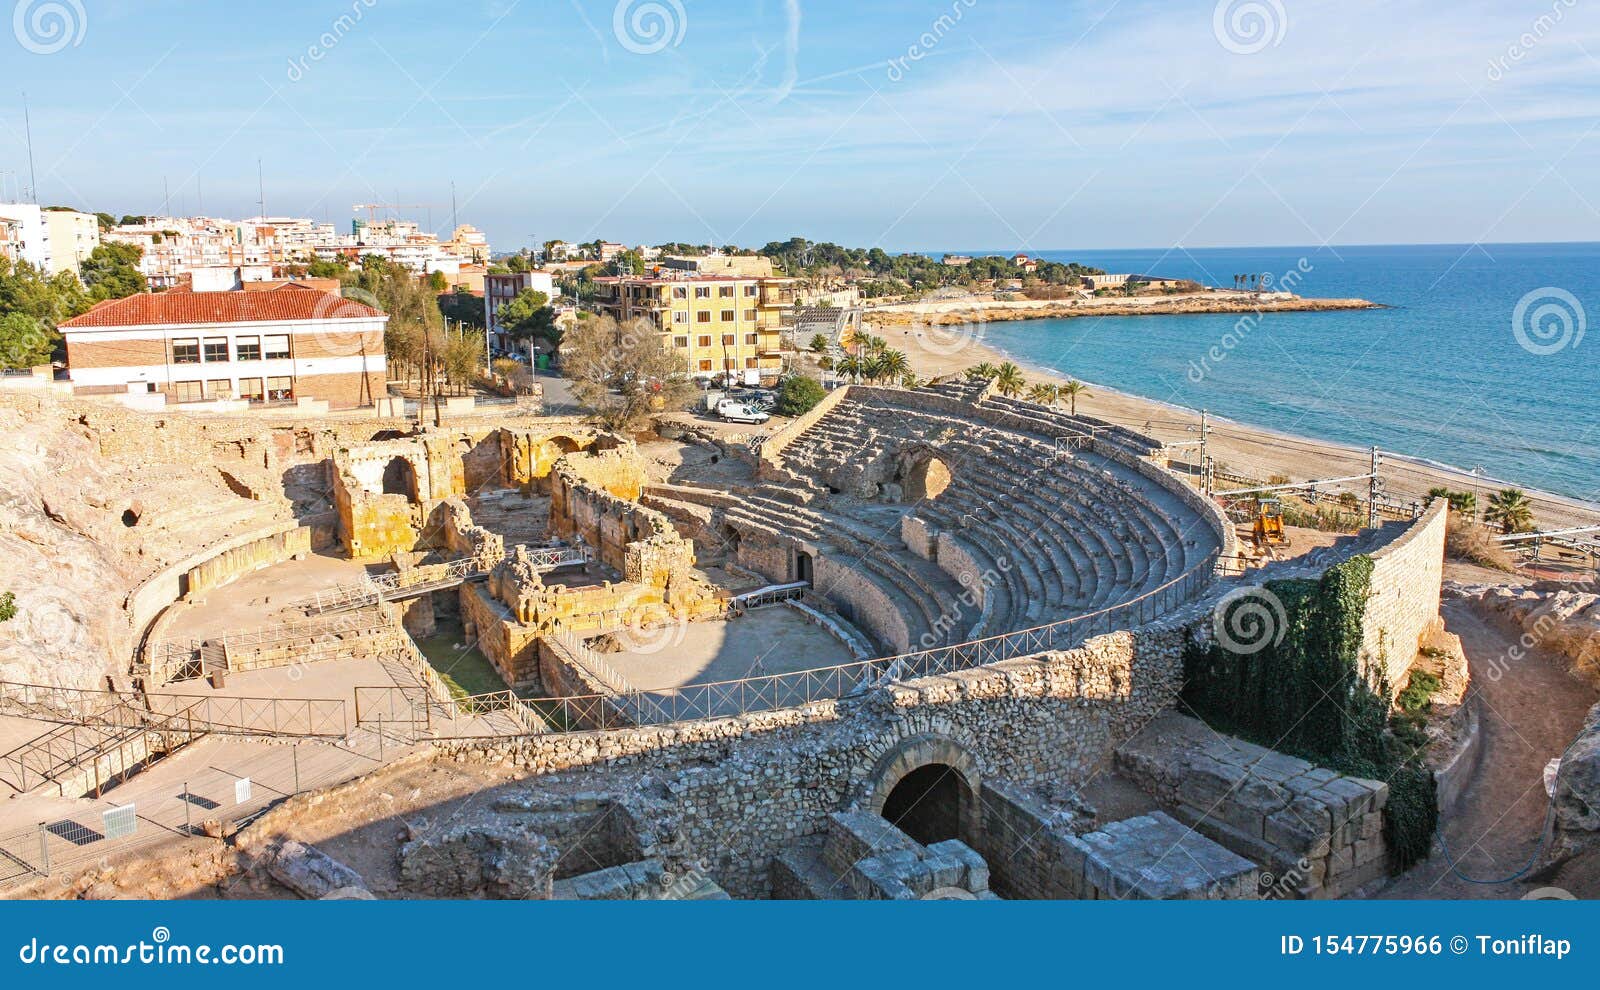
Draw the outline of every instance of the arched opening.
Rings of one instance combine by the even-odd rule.
[[[805,551],[797,551],[795,558],[795,580],[810,583],[814,583],[814,563],[811,554]]]
[[[724,523],[719,530],[719,534],[726,561],[737,561],[741,537],[739,531],[730,524]]]
[[[971,814],[972,793],[961,772],[946,763],[931,763],[913,770],[900,779],[886,797],[881,812],[882,816],[919,843],[927,845],[951,839],[963,839],[962,821]]]
[[[905,473],[901,481],[905,500],[912,503],[935,499],[948,488],[952,480],[952,475],[947,465],[939,457],[929,454],[914,462]]]
[[[389,461],[384,470],[382,481],[382,494],[399,494],[407,496],[412,501],[418,501],[418,489],[416,471],[407,458],[397,456]]]

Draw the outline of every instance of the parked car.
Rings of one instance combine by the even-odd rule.
[[[725,399],[718,403],[716,410],[718,417],[725,421],[734,422],[756,424],[764,423],[770,419],[770,415],[764,411],[754,408],[742,401],[734,399]]]

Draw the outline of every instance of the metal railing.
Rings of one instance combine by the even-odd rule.
[[[17,773],[17,791],[24,793],[47,782],[59,783],[65,797],[78,797],[91,792],[98,795],[106,785],[117,781],[159,755],[166,755],[206,734],[205,726],[196,724],[187,708],[167,715],[156,715],[119,703],[81,723],[65,724],[0,756],[0,771]],[[82,779],[74,785],[71,778],[81,774]],[[142,741],[143,750],[132,749]]]
[[[579,697],[525,700],[554,731],[621,728],[741,715],[839,700],[896,682],[953,672],[1079,646],[1089,638],[1143,625],[1190,601],[1213,580],[1220,555],[1214,551],[1196,566],[1163,585],[1128,601],[1066,620],[954,645],[820,668],[651,691],[633,690]],[[555,636],[600,683],[626,683],[573,633],[560,630]],[[438,735],[441,740],[457,737]]]
[[[147,713],[160,719],[186,710],[197,727],[211,733],[232,735],[340,738],[347,733],[346,701],[339,699],[297,699],[100,691],[56,687],[17,682],[0,682],[0,708],[15,710],[37,720],[67,725],[104,724],[107,712],[115,709]]]

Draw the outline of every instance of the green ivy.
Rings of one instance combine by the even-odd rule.
[[[1264,586],[1282,605],[1283,634],[1254,653],[1235,653],[1216,643],[1205,649],[1192,645],[1186,652],[1183,702],[1194,714],[1217,728],[1341,773],[1388,782],[1390,793],[1383,823],[1392,872],[1401,872],[1427,855],[1438,819],[1433,776],[1420,762],[1427,743],[1412,720],[1392,720],[1386,683],[1370,684],[1361,671],[1360,654],[1373,565],[1371,558],[1362,554],[1328,569],[1320,579],[1269,581]],[[1221,621],[1231,624],[1234,610],[1259,602],[1247,596],[1232,603]]]

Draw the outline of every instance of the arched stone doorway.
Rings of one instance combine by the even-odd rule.
[[[878,760],[869,778],[865,807],[888,820],[917,841],[926,844],[956,838],[978,849],[982,823],[977,800],[982,782],[975,760],[965,747],[949,737],[921,733],[901,741]]]
[[[795,580],[810,583],[814,583],[814,561],[812,556],[808,551],[800,550],[795,553]]]
[[[946,764],[932,763],[913,770],[895,784],[886,797],[881,815],[919,843],[927,845],[951,839],[962,839],[966,833],[962,826],[964,806],[971,803],[973,796],[965,781],[956,769]]]
[[[908,454],[894,480],[900,485],[904,502],[915,504],[922,501],[935,499],[947,489],[952,481],[952,474],[948,465],[933,450],[919,450]]]
[[[382,494],[399,494],[407,496],[413,502],[419,501],[418,485],[415,469],[408,459],[400,455],[391,459],[385,467],[382,478]]]

